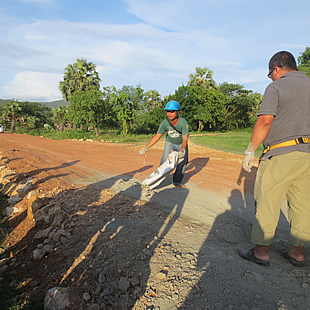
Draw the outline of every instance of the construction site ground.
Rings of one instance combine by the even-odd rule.
[[[157,168],[162,154],[164,141],[161,141],[142,156],[138,153],[143,144],[122,144],[92,141],[54,140],[39,137],[4,132],[0,134],[1,166],[5,166],[17,172],[21,179],[33,178],[31,190],[46,194],[52,202],[60,206],[64,216],[62,228],[70,234],[63,243],[53,244],[53,251],[39,260],[33,260],[33,252],[42,241],[33,237],[46,226],[36,225],[29,215],[29,202],[26,195],[15,207],[20,211],[11,215],[8,220],[11,227],[1,230],[8,235],[2,245],[1,259],[10,258],[9,266],[0,276],[0,293],[11,291],[7,298],[15,298],[16,303],[21,300],[40,305],[33,309],[43,309],[43,302],[46,292],[53,287],[69,288],[73,302],[68,309],[196,309],[294,309],[303,310],[309,309],[310,279],[310,247],[305,246],[306,266],[299,268],[295,267],[281,257],[277,251],[289,245],[289,226],[284,203],[275,238],[270,250],[270,267],[263,267],[244,260],[238,256],[237,249],[250,247],[251,223],[254,216],[253,188],[258,162],[254,166],[250,174],[242,170],[242,156],[222,152],[196,145],[189,141],[189,160],[184,179],[185,189],[173,187],[171,174],[156,188],[150,191],[142,191],[141,182]],[[6,303],[0,301],[0,309],[6,309]]]

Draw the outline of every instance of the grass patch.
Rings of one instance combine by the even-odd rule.
[[[12,310],[44,310],[44,296],[36,295],[31,295],[27,294],[26,296],[10,304],[9,303],[5,309]]]
[[[195,143],[203,146],[221,151],[227,152],[239,155],[243,155],[248,145],[251,138],[252,132],[230,132],[226,133],[203,134],[191,137],[191,140]],[[256,157],[260,156],[263,150],[263,146],[261,144],[256,153]]]
[[[113,143],[136,143],[138,142],[145,143],[149,141],[152,135],[141,135],[131,134],[123,135],[113,131],[109,132],[103,132],[97,137],[94,131],[76,130],[70,129],[63,132],[56,130],[34,130],[30,132],[24,131],[16,131],[19,133],[27,133],[28,135],[39,136],[43,136],[43,137],[55,140],[62,140],[66,139],[73,140],[73,139],[82,140],[86,141],[87,140],[101,141]]]
[[[132,134],[124,135],[112,130],[104,132],[101,132],[97,137],[94,131],[66,129],[63,133],[57,130],[34,130],[28,133],[30,135],[41,136],[55,140],[71,139],[84,140],[90,140],[107,142],[112,143],[136,143],[147,144],[153,135]],[[244,155],[244,151],[245,151],[251,138],[253,129],[249,128],[241,131],[222,133],[191,133],[191,140],[195,143],[210,148],[240,155]],[[263,150],[263,146],[261,145],[256,153],[256,157],[260,156]],[[26,133],[28,132],[20,132],[18,133]]]

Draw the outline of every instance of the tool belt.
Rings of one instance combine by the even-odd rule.
[[[301,137],[299,138],[295,138],[297,139],[287,141],[277,144],[271,146],[267,146],[264,150],[262,154],[262,156],[268,152],[270,150],[281,147],[291,146],[301,144],[309,144],[309,138]]]

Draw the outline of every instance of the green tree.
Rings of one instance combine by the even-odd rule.
[[[179,87],[175,94],[168,97],[167,100],[175,100],[179,102],[181,106],[181,114],[187,121],[191,130],[197,130],[200,132],[204,130],[211,131],[219,131],[228,130],[236,128],[245,128],[251,126],[253,121],[253,109],[257,107],[260,103],[259,99],[262,97],[258,94],[252,94],[252,91],[245,90],[242,85],[225,83],[217,88],[219,89],[211,89],[211,90],[197,86],[183,86]]]
[[[19,114],[18,121],[21,127],[26,127],[30,129],[31,130],[37,128],[42,128],[44,124],[49,123],[51,118],[51,109],[48,107],[43,105],[43,104],[36,102],[30,102],[27,101],[19,103],[21,104],[21,110]]]
[[[28,116],[27,119],[26,126],[30,131],[36,128],[36,123],[38,122],[38,118],[35,116]]]
[[[247,127],[252,127],[255,125],[257,118],[257,114],[259,110],[264,96],[259,93],[255,92],[256,93],[250,93],[249,96],[252,103],[252,108],[250,112],[249,113],[249,126]]]
[[[138,85],[137,87],[131,86],[124,86],[119,90],[114,89],[114,90],[111,94],[111,102],[117,115],[118,119],[121,124],[123,135],[127,135],[131,128],[131,126],[137,115],[143,105],[144,95],[144,90]]]
[[[1,123],[3,126],[5,131],[7,127],[9,122],[10,122],[10,118],[9,115],[6,114],[4,108],[5,107],[0,107],[0,117]]]
[[[208,90],[205,89],[198,86],[193,86],[195,87],[191,87],[191,95],[193,102],[194,118],[198,123],[198,132],[201,132],[204,128],[206,123],[207,124],[212,118],[212,116],[207,106]]]
[[[156,106],[148,112],[144,113],[138,117],[137,122],[138,127],[137,130],[138,133],[156,133],[160,124],[166,117],[166,113],[164,109],[164,105],[165,104],[161,103],[161,106]]]
[[[19,116],[22,109],[20,102],[13,100],[12,100],[7,103],[6,103],[4,107],[3,106],[2,115],[3,119],[8,120],[11,122],[11,129],[9,130],[14,131],[15,129],[15,124],[16,120]]]
[[[310,47],[306,47],[305,51],[302,54],[301,52],[301,56],[298,57],[298,70],[301,71],[306,72],[307,75],[310,79]]]
[[[75,91],[85,91],[89,87],[96,87],[99,91],[99,84],[100,80],[98,72],[96,70],[96,66],[92,62],[88,62],[84,59],[77,59],[76,63],[68,65],[65,69],[63,80],[59,84],[59,88],[62,93],[63,97],[65,101],[69,101],[71,97]]]
[[[188,81],[187,85],[190,86],[198,86],[207,89],[211,90],[212,89],[216,89],[217,87],[217,85],[213,78],[213,71],[209,70],[208,68],[204,68],[196,67],[196,72],[192,74],[189,75],[190,80]]]
[[[60,106],[57,108],[52,109],[53,125],[54,127],[55,125],[59,128],[60,132],[63,132],[65,120],[66,114],[67,114],[69,110],[69,106]]]
[[[226,130],[225,118],[223,114],[226,98],[223,94],[218,91],[214,89],[210,90],[201,88],[202,87],[191,87],[191,91],[194,103],[194,117],[198,122],[198,130],[200,131],[204,128],[213,131],[222,130]]]
[[[189,129],[195,131],[197,130],[202,131],[203,129],[210,130],[221,130],[222,126],[221,113],[223,102],[222,102],[225,97],[215,89],[211,90],[206,89],[199,86],[180,86],[174,95],[169,96],[166,100],[175,100],[179,102],[181,106],[181,111],[180,115],[186,119],[189,125]]]
[[[86,124],[87,126],[95,128],[96,136],[99,136],[99,128],[101,124],[105,122],[105,120],[111,112],[109,101],[103,99],[103,93],[95,87],[91,87],[82,92],[76,92],[72,95],[71,100],[71,104],[70,109],[74,116],[74,123]]]
[[[162,105],[162,101],[161,96],[158,91],[154,90],[150,90],[145,92],[144,99],[145,102],[144,107],[147,111],[152,111],[154,108],[159,107]]]
[[[253,94],[252,90],[246,90],[243,85],[224,82],[218,86],[218,91],[225,95],[227,98],[226,102],[223,108],[223,117],[225,118],[227,127],[230,130],[236,128],[246,128],[252,125],[252,121],[251,123],[253,113],[252,112],[261,102],[261,95],[257,93]]]

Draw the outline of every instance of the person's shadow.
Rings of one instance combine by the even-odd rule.
[[[237,255],[237,251],[241,244],[247,244],[249,247],[252,226],[250,221],[244,220],[244,215],[246,204],[243,200],[243,193],[235,188],[228,199],[231,209],[216,217],[211,229],[201,247],[198,254],[195,275],[199,279],[192,287],[186,299],[178,309],[186,310],[219,309],[279,309],[277,300],[273,297],[279,294],[278,288],[269,285],[270,293],[266,294],[266,286],[268,285],[267,274],[262,273],[264,267],[246,261]],[[251,207],[254,218],[254,205],[246,207]],[[285,301],[281,300],[283,306],[285,306]]]
[[[253,166],[250,173],[246,171],[241,167],[237,182],[238,185],[243,186],[243,198],[245,203],[245,207],[248,208],[252,205],[253,205],[254,197],[253,199],[255,181],[256,175],[258,168]]]
[[[89,292],[92,297],[92,303],[99,304],[104,304],[112,309],[131,309],[135,303],[146,291],[148,287],[147,283],[151,273],[151,260],[156,249],[165,238],[181,214],[189,190],[171,187],[163,189],[158,195],[171,198],[168,203],[162,205],[158,203],[159,198],[151,197],[148,202],[140,200],[142,196],[141,185],[132,178],[136,175],[150,167],[144,167],[139,169],[73,190],[57,194],[54,201],[58,206],[62,206],[62,215],[66,215],[61,227],[55,228],[55,233],[59,230],[70,231],[71,237],[67,239],[62,237],[62,241],[57,243],[57,252],[46,255],[44,260],[30,261],[33,266],[30,270],[37,270],[28,275],[34,281],[44,278],[45,285],[52,282],[55,286],[69,288],[74,291],[80,291]],[[45,241],[33,238],[37,230],[33,229],[28,234],[15,248],[23,247],[25,253],[30,256],[36,245]],[[48,202],[53,209],[53,198]],[[45,286],[45,291],[52,287]],[[55,243],[51,239],[50,244]],[[45,229],[45,225],[40,228]]]
[[[258,169],[257,167],[253,166],[250,173],[246,172],[243,168],[241,168],[237,182],[238,185],[243,186],[242,197],[235,203],[242,203],[243,198],[245,210],[242,212],[243,218],[244,218],[252,222],[255,214],[255,210],[254,189],[256,176]],[[278,234],[281,229],[289,230],[289,226],[287,212],[287,207],[288,209],[287,203],[285,197],[283,197],[283,203],[277,228]],[[286,232],[281,232],[281,235],[287,236]],[[280,239],[284,236],[279,236]]]
[[[241,216],[244,210],[243,198],[241,191],[234,189],[228,199],[231,209],[216,217],[207,237],[203,243],[198,253],[195,273],[198,276],[199,280],[192,288],[186,299],[179,309],[189,310],[192,309],[228,309],[232,306],[237,309],[237,304],[234,304],[235,296],[229,296],[235,294],[234,277],[236,273],[231,271],[235,268],[237,256],[233,248],[235,246],[241,242],[247,240],[250,232],[250,224],[242,220]]]
[[[146,204],[142,205],[139,199],[142,194],[140,184],[129,179],[119,177],[106,180],[101,183],[104,187],[108,184],[107,189],[118,188],[119,192],[103,204],[95,205],[93,210],[87,212],[84,216],[101,208],[106,208],[108,211],[106,216],[102,216],[86,230],[93,233],[88,234],[82,233],[81,240],[86,241],[85,248],[92,241],[94,248],[85,261],[74,267],[74,271],[61,280],[61,285],[71,285],[75,278],[81,281],[90,281],[87,279],[103,279],[96,289],[99,294],[94,298],[94,302],[101,303],[119,310],[131,309],[136,301],[145,294],[148,287],[147,283],[151,273],[151,260],[157,247],[167,235],[180,215],[188,193],[188,189],[165,188],[158,194],[167,197],[175,197],[164,206],[157,203],[153,197]],[[112,210],[112,206],[118,206],[119,210]],[[83,252],[74,256],[86,256]],[[172,194],[178,190],[177,198]],[[96,266],[90,269],[89,264]],[[73,267],[75,261],[71,259]]]
[[[184,178],[187,183],[190,179],[192,177],[196,174],[197,174],[207,165],[209,161],[209,157],[204,157],[200,158],[197,157],[190,161],[189,162],[186,168],[185,174]]]

